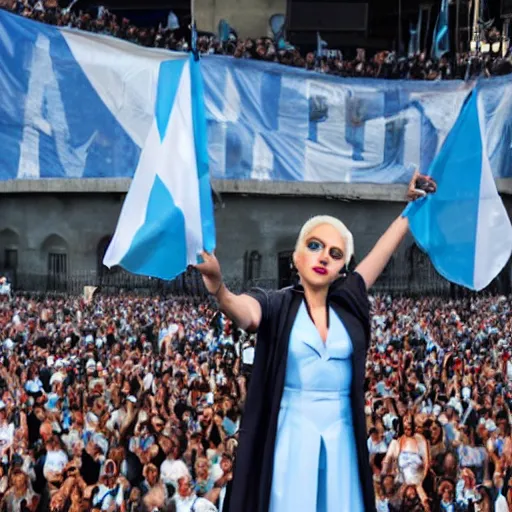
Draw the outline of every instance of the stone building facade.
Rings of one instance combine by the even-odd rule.
[[[217,253],[227,281],[262,283],[271,286],[286,285],[290,277],[290,258],[300,226],[310,217],[319,214],[333,215],[343,220],[354,235],[356,261],[364,257],[404,207],[405,186],[303,184],[223,181],[214,183],[217,233]],[[39,181],[0,183],[0,269],[11,274],[24,287],[52,287],[52,281],[80,276],[84,284],[97,284],[98,279],[109,271],[102,265],[103,255],[114,232],[125,194],[129,185],[129,180],[43,180]],[[382,276],[380,284],[385,288],[421,291],[425,286],[442,291],[450,287],[434,271],[428,259],[415,245],[409,235]],[[512,212],[511,197],[506,190],[503,195],[508,211]],[[27,279],[43,285],[22,284]],[[510,274],[507,268],[504,279],[510,281]]]

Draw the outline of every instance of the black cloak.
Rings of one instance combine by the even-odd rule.
[[[239,445],[235,464],[233,485],[229,503],[229,512],[268,512],[272,480],[274,449],[281,398],[283,393],[290,334],[300,305],[304,298],[303,288],[298,285],[276,291],[252,290],[248,293],[260,303],[262,310],[262,318],[259,328],[253,370],[240,431]],[[358,274],[353,272],[333,282],[329,290],[327,301],[342,321],[351,338],[353,346],[352,364],[353,370],[351,398],[353,425],[363,499],[366,512],[376,511],[372,476],[367,445],[364,386],[366,353],[370,338],[370,314],[366,287],[363,278]]]

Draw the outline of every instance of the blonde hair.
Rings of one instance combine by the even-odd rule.
[[[302,227],[296,242],[295,251],[298,251],[302,245],[304,245],[306,238],[313,229],[320,225],[328,224],[337,230],[345,241],[345,266],[349,264],[354,253],[354,246],[353,235],[344,224],[338,219],[334,217],[326,215],[319,215],[309,219]]]

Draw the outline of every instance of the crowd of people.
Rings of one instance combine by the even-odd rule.
[[[40,511],[221,511],[227,503],[240,426],[257,340],[234,326],[216,310],[215,304],[190,298],[93,297],[35,298],[20,296],[0,298],[0,511]],[[372,341],[367,360],[366,394],[367,440],[379,512],[507,511],[512,504],[512,447],[511,426],[512,386],[511,301],[504,297],[482,297],[453,301],[437,298],[410,299],[372,296]]]
[[[282,45],[267,37],[256,39],[238,39],[234,33],[222,42],[215,35],[203,35],[198,38],[197,49],[202,54],[228,55],[237,58],[247,58],[270,62],[276,62],[286,65],[346,77],[368,77],[402,79],[436,80],[441,79],[466,79],[479,76],[504,75],[512,72],[512,61],[509,53],[505,58],[501,54],[501,49],[496,53],[490,52],[484,55],[475,56],[468,54],[460,54],[456,59],[448,58],[434,59],[423,53],[408,57],[399,57],[393,51],[382,51],[367,59],[364,51],[358,50],[354,57],[343,56],[342,52],[335,52],[330,56],[317,56],[314,51],[303,55],[300,49],[287,44]],[[120,19],[114,14],[102,8],[91,13],[79,11],[73,7],[74,1],[69,8],[61,9],[56,0],[0,0],[0,6],[25,17],[53,25],[70,27],[115,36],[143,46],[182,51],[190,51],[190,32],[185,36],[183,30],[175,30],[180,24],[146,28],[138,27],[125,18]],[[493,26],[484,36],[491,43],[501,41],[501,35]]]

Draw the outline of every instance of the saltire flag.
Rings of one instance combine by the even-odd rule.
[[[419,247],[427,252],[436,270],[449,281],[477,291],[482,290],[497,276],[507,263],[512,253],[512,226],[504,205],[496,189],[483,136],[483,124],[484,116],[482,100],[477,86],[470,93],[457,120],[427,173],[437,182],[437,192],[412,203],[407,207],[404,213],[409,219],[411,231]]]
[[[104,263],[108,268],[118,265],[133,273],[164,279],[172,279],[184,271],[190,265],[201,261],[199,254],[202,250],[213,251],[215,244],[215,234],[213,208],[208,165],[206,122],[200,64],[192,56],[163,62],[160,67],[154,119],[147,138],[131,185],[125,200],[114,236],[105,254]]]

